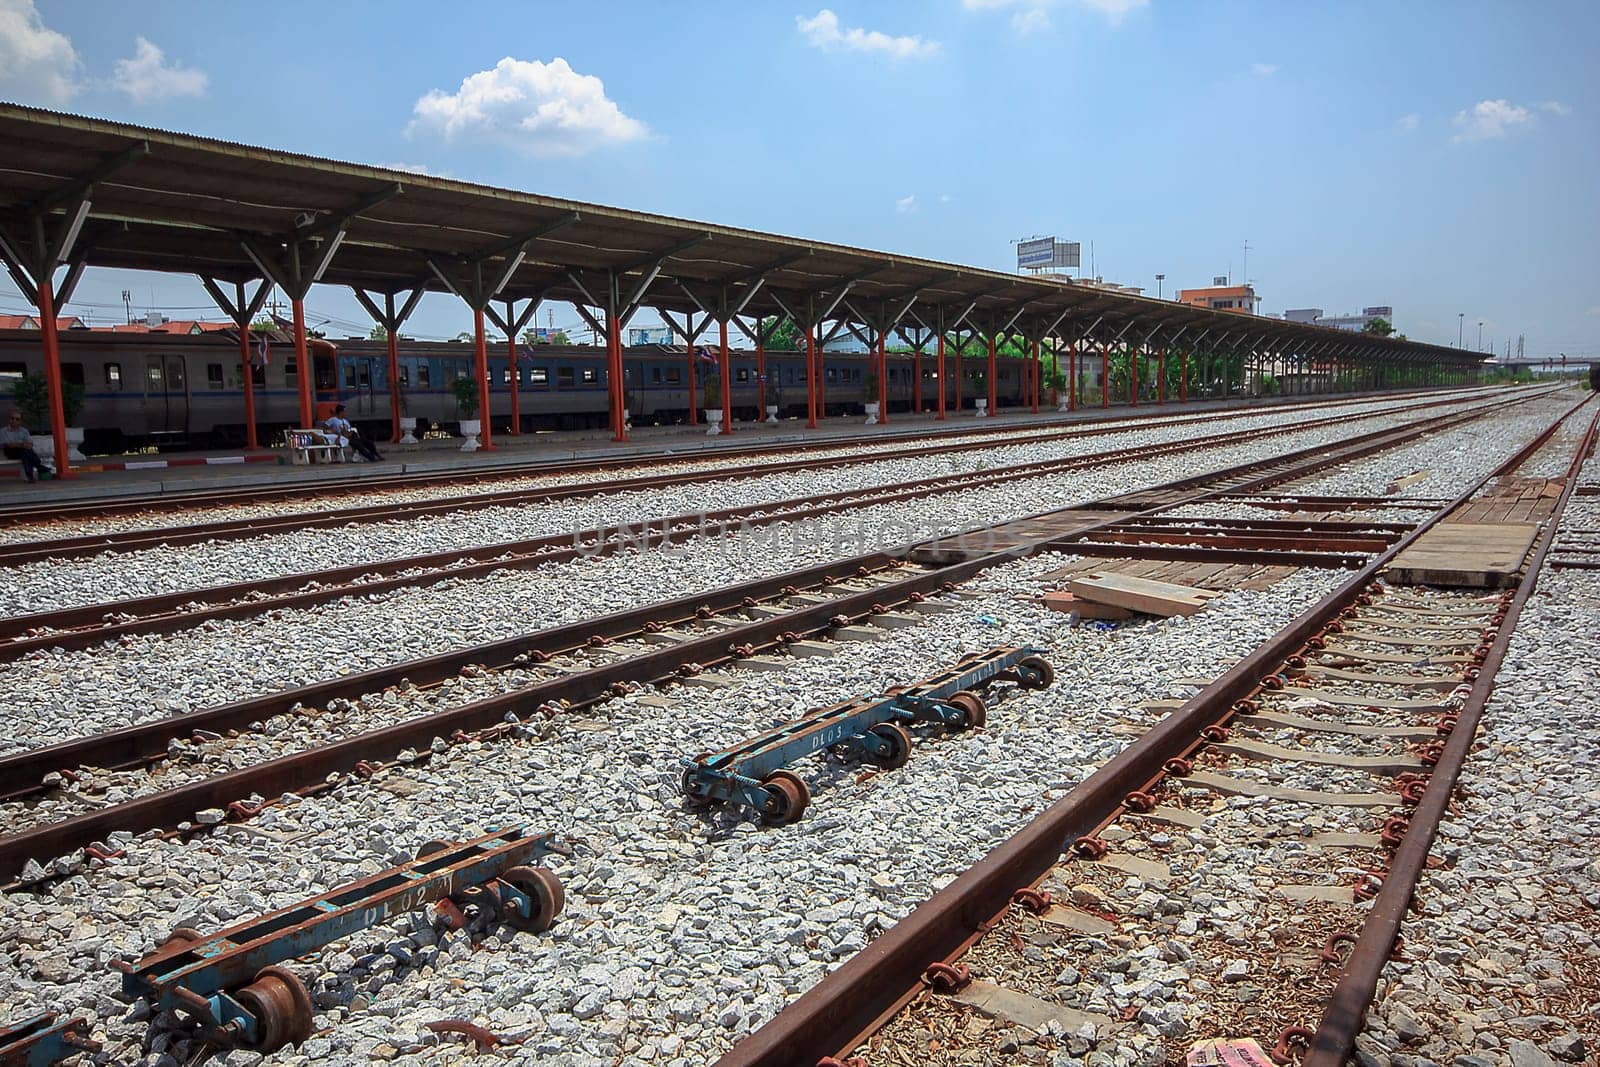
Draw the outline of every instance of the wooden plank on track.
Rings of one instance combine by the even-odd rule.
[[[1069,590],[1077,600],[1093,601],[1162,616],[1191,615],[1203,608],[1209,600],[1220,594],[1197,588],[1109,573],[1099,573],[1072,580]]]
[[[1475,588],[1503,588],[1512,584],[1533,544],[1539,528],[1534,523],[1441,523],[1430,530],[1391,563],[1385,575],[1388,581],[1398,584]]]

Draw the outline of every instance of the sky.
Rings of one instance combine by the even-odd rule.
[[[1316,306],[1332,316],[1392,304],[1397,328],[1414,339],[1477,348],[1525,337],[1528,356],[1600,356],[1600,4],[1178,2],[1155,0],[790,0],[570,3],[273,3],[0,0],[0,99],[88,115],[575,199],[994,269],[1015,269],[1014,240],[1042,234],[1083,243],[1084,266],[1108,280],[1171,293],[1225,275],[1254,282],[1266,313]],[[121,322],[126,288],[136,315],[152,307],[176,318],[214,315],[200,285],[188,276],[89,270],[68,312]],[[366,332],[370,322],[348,292],[321,286],[308,297],[308,315],[332,337]],[[443,339],[471,327],[466,307],[446,295],[428,296],[406,333]],[[576,330],[580,319],[568,305],[551,305],[538,321]],[[27,311],[10,279],[0,279],[0,312]]]

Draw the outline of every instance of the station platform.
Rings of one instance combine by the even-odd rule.
[[[283,447],[252,452],[204,451],[88,458],[72,479],[26,484],[15,464],[0,466],[0,514],[8,502],[35,504],[50,500],[71,501],[293,483],[326,483],[332,488],[402,473],[486,472],[498,467],[557,466],[577,461],[717,454],[722,451],[830,442],[855,443],[914,434],[923,438],[1202,413],[1356,399],[1358,394],[1322,394],[1297,397],[1226,398],[1081,408],[1074,412],[1003,410],[996,416],[978,420],[970,411],[950,412],[942,423],[932,414],[895,413],[888,425],[866,426],[862,415],[825,418],[814,431],[799,418],[774,423],[736,422],[732,435],[708,436],[704,425],[634,426],[628,442],[613,442],[609,430],[541,432],[516,436],[496,434],[493,451],[461,452],[461,438],[428,439],[410,447],[379,442],[384,461],[293,465]]]

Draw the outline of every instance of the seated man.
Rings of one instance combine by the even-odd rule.
[[[9,414],[6,426],[0,428],[0,449],[7,458],[20,461],[24,475],[29,483],[36,482],[41,471],[48,478],[54,476],[54,470],[43,463],[34,451],[31,435],[23,424],[21,412],[13,409]]]
[[[353,447],[369,462],[376,462],[382,458],[371,441],[363,436],[345,416],[346,408],[344,404],[338,404],[333,413],[323,424],[324,428],[336,441],[342,447]]]

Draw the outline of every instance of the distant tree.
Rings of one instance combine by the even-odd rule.
[[[470,343],[475,341],[475,337],[474,333],[467,331],[461,331],[452,339],[457,342],[468,342]]]
[[[556,330],[550,337],[550,343],[557,345],[569,345],[573,344],[565,330]]]
[[[775,327],[766,343],[767,349],[780,350],[797,350],[805,341],[796,323],[786,316]],[[763,317],[758,322],[758,330],[765,331],[773,321],[771,317]]]
[[[388,337],[388,331],[386,327],[381,324],[375,324],[369,332],[369,339],[380,341],[385,341]]]
[[[256,319],[252,322],[251,327],[252,331],[269,332],[274,331],[278,328],[275,320],[269,316]]]
[[[1381,317],[1374,317],[1367,322],[1363,328],[1364,333],[1387,337],[1395,332],[1394,328],[1389,321]]]

